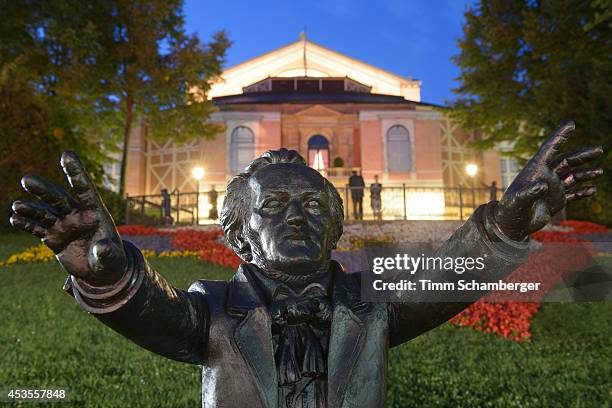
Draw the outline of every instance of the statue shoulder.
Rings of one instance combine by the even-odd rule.
[[[198,280],[192,283],[189,288],[187,292],[194,293],[199,293],[208,297],[218,298],[219,300],[225,297],[228,285],[228,281],[214,280],[206,280]]]

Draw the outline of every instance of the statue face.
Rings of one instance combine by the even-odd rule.
[[[325,179],[316,171],[306,166],[286,163],[268,165],[255,172],[249,180],[251,191],[251,211],[246,238],[251,247],[254,263],[265,269],[271,269],[294,275],[302,275],[311,273],[322,266],[330,258],[333,221],[330,216],[329,199],[324,188]]]

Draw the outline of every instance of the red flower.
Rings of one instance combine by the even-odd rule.
[[[205,231],[191,230],[190,229],[178,231],[173,242],[173,246],[184,250],[197,251],[201,252],[201,259],[216,265],[228,266],[233,268],[237,268],[241,262],[240,258],[231,250],[222,243],[217,240],[222,234],[221,230],[215,231]]]
[[[239,257],[231,250],[218,240],[223,235],[221,230],[207,231],[201,231],[194,229],[185,229],[173,231],[162,231],[156,228],[139,225],[124,225],[117,228],[120,234],[129,235],[146,235],[169,236],[174,238],[172,242],[173,247],[178,249],[199,252],[202,260],[218,265],[236,268],[240,265],[241,261]]]
[[[170,236],[174,235],[174,232],[168,231],[162,231],[156,228],[142,225],[122,225],[117,227],[118,234],[127,235],[145,235]]]
[[[573,233],[585,233],[602,232],[606,232],[610,231],[607,227],[597,224],[585,221],[566,220],[559,223],[560,226],[573,228]]]
[[[477,330],[518,341],[527,340],[531,335],[529,329],[532,319],[539,310],[541,297],[562,281],[570,274],[585,266],[595,252],[590,242],[577,238],[568,236],[582,233],[605,232],[609,231],[606,227],[588,222],[578,221],[563,221],[560,226],[571,227],[573,231],[564,232],[552,231],[540,231],[532,234],[532,238],[542,243],[542,250],[531,255],[525,264],[520,267],[507,278],[506,282],[541,282],[541,291],[537,292],[535,299],[532,293],[529,302],[506,301],[496,302],[492,300],[499,298],[500,293],[491,293],[479,301],[473,304],[452,319],[451,323],[460,326],[470,326]]]

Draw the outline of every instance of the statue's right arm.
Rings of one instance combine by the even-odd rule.
[[[40,201],[18,201],[13,204],[14,213],[10,220],[14,227],[28,232],[40,238],[55,254],[57,260],[70,275],[66,287],[82,307],[104,323],[143,347],[170,358],[196,364],[201,363],[207,340],[208,318],[206,294],[196,291],[184,291],[174,288],[150,267],[138,249],[128,242],[121,240],[111,216],[106,209],[78,156],[72,152],[65,152],[61,159],[61,164],[72,188],[70,194],[63,188],[36,176],[26,176],[21,180],[25,190],[37,197]]]

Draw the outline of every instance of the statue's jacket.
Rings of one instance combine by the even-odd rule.
[[[76,299],[79,305],[111,328],[147,349],[172,359],[199,365],[202,369],[202,407],[223,407],[278,408],[278,382],[274,359],[270,316],[251,274],[251,268],[243,264],[229,282],[200,280],[192,284],[188,291],[176,289],[151,268],[136,247],[125,241],[129,264],[125,284],[109,297],[102,297],[90,292],[77,279],[69,277],[66,288]],[[413,300],[404,302],[377,303],[361,301],[360,274],[345,274],[339,264],[331,262],[333,311],[328,351],[328,407],[384,407],[386,393],[388,349],[409,340],[449,319],[467,306],[470,302],[437,302]],[[528,243],[511,241],[493,228],[487,228],[487,210],[482,206],[473,215],[437,252],[437,256],[488,256],[487,268],[492,279],[504,277],[523,262],[528,252]]]

